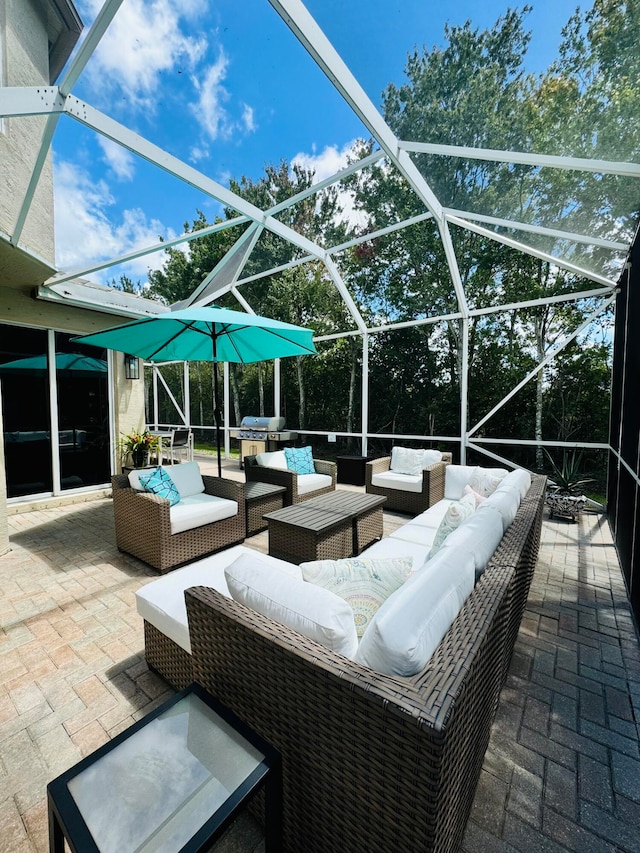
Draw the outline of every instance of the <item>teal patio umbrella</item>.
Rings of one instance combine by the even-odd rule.
[[[55,367],[58,371],[67,372],[74,377],[91,377],[99,375],[107,376],[107,361],[76,353],[63,353],[55,353]],[[48,372],[48,361],[46,353],[11,361],[0,365],[0,375],[24,376],[28,374],[35,376],[46,376]]]
[[[104,331],[73,339],[73,341],[121,351],[144,359],[149,362],[182,361],[200,361],[249,363],[297,355],[316,354],[312,330],[264,317],[217,307],[194,307],[144,318]],[[219,476],[221,476],[220,435],[221,419],[217,370],[214,365],[214,412]]]

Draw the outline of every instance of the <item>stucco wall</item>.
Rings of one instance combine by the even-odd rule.
[[[35,86],[49,83],[48,38],[38,0],[3,0],[0,4],[0,28],[4,33],[3,69],[4,83],[8,86]],[[16,222],[37,156],[46,121],[43,117],[4,118],[0,140],[0,229],[10,235],[14,235]],[[55,259],[53,215],[53,184],[51,158],[49,153],[19,243],[52,265]]]

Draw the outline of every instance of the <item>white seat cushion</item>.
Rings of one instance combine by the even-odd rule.
[[[275,558],[260,554],[242,545],[238,545],[173,571],[141,587],[135,594],[137,610],[141,617],[186,651],[191,654],[184,590],[194,586],[205,586],[215,589],[227,597],[231,597],[224,574],[225,567],[244,554],[249,554],[261,565],[266,564],[281,571],[290,577],[301,579],[301,572],[297,566]]]
[[[396,529],[389,534],[389,538],[398,541],[404,541],[411,542],[426,547],[430,549],[433,544],[438,528],[415,524],[409,522]]]
[[[240,603],[347,657],[353,657],[357,649],[357,637],[353,611],[348,603],[330,590],[283,574],[280,570],[261,564],[246,555],[242,555],[225,569],[225,577],[232,597]]]
[[[418,525],[437,529],[448,510],[453,502],[446,499],[442,499],[412,519],[410,523]]]
[[[297,475],[297,490],[299,495],[304,494],[308,494],[317,490],[329,487],[331,485],[332,479],[330,475],[314,473],[315,474],[301,474]]]
[[[422,670],[454,620],[474,586],[474,562],[471,554],[448,552],[443,548],[424,568],[414,574],[378,608],[361,640],[354,660],[379,672],[406,677],[416,674]]]
[[[238,505],[235,501],[215,496],[204,494],[195,494],[180,500],[177,504],[170,508],[171,534],[179,533],[200,526],[235,516],[238,511]]]
[[[426,546],[421,544],[404,540],[395,539],[390,537],[386,537],[377,541],[363,552],[363,556],[380,558],[395,557],[409,557],[413,559],[413,571],[421,569],[427,560],[428,554],[430,549],[430,545]]]
[[[396,489],[403,491],[418,493],[422,492],[423,481],[423,477],[422,473],[416,475],[402,474],[389,470],[372,475],[371,484],[381,488]]]

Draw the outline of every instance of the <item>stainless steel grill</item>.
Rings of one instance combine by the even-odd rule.
[[[235,430],[230,430],[230,437],[238,440],[240,445],[240,468],[243,468],[243,460],[245,456],[252,455],[263,452],[276,450],[286,443],[297,440],[298,433],[285,430],[285,419],[281,417],[263,417],[247,416],[242,418],[240,426]]]

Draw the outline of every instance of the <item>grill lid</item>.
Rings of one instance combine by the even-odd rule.
[[[246,416],[241,419],[240,430],[245,430],[271,432],[278,432],[284,429],[285,421],[285,417],[262,417]]]

